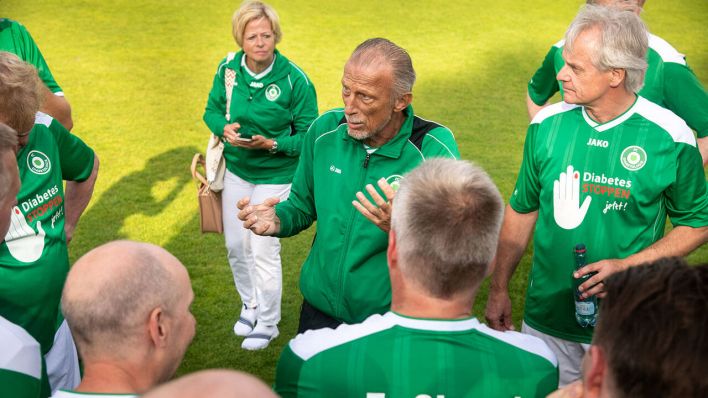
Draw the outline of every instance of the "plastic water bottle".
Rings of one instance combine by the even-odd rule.
[[[578,324],[584,328],[595,326],[597,318],[598,308],[597,297],[594,295],[584,299],[580,299],[580,292],[578,291],[578,287],[596,273],[591,273],[579,278],[573,278],[575,309],[575,317]],[[586,265],[586,249],[584,244],[577,244],[574,250],[575,270],[577,271]]]

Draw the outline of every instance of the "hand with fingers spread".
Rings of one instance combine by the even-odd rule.
[[[42,255],[45,244],[45,239],[46,233],[42,227],[41,221],[36,221],[37,232],[28,224],[25,217],[16,205],[12,208],[11,225],[5,237],[5,242],[11,256],[20,262],[31,263],[38,260]]]
[[[628,267],[621,260],[617,259],[607,259],[588,264],[573,274],[574,278],[580,278],[595,271],[597,273],[592,276],[582,284],[578,288],[581,293],[581,298],[586,298],[595,295],[601,298],[605,297],[605,286],[603,281],[613,274],[624,270]]]
[[[238,217],[243,223],[244,228],[249,229],[257,235],[270,236],[277,234],[280,230],[280,221],[275,212],[274,206],[281,201],[278,197],[273,197],[266,199],[263,203],[256,205],[250,205],[250,197],[244,197],[236,204],[239,210]]]
[[[360,213],[386,233],[390,231],[391,214],[393,201],[395,194],[394,190],[383,177],[376,183],[387,198],[384,200],[372,184],[366,185],[366,190],[374,201],[375,205],[369,201],[362,191],[356,193],[357,200],[351,202]]]
[[[553,206],[555,222],[562,228],[569,230],[578,227],[583,221],[590,205],[592,198],[587,195],[581,206],[579,201],[580,189],[580,183],[579,172],[574,170],[573,165],[568,165],[566,173],[560,172],[559,180],[555,180],[553,186],[553,197],[554,201]]]

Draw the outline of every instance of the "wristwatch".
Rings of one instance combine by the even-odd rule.
[[[277,152],[278,146],[278,142],[276,140],[272,140],[273,142],[273,143],[272,147],[267,151],[271,154],[275,154]]]

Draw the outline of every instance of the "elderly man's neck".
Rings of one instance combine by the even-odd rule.
[[[373,148],[377,148],[382,146],[394,138],[401,128],[406,119],[405,110],[400,112],[394,112],[390,120],[379,133],[371,137],[367,138],[363,141],[365,145]]]
[[[141,394],[153,387],[156,383],[155,379],[151,372],[145,369],[139,369],[131,364],[131,365],[120,364],[112,361],[95,361],[85,363],[84,371],[84,375],[81,382],[75,390],[76,392],[91,393],[126,394]]]
[[[622,89],[613,89],[601,98],[590,104],[585,105],[585,108],[590,117],[595,121],[601,124],[608,122],[616,118],[626,112],[634,103],[636,101],[637,95]]]

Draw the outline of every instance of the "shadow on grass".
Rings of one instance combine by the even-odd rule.
[[[123,177],[104,192],[100,198],[81,218],[80,229],[87,232],[82,235],[82,246],[92,248],[109,241],[128,237],[121,231],[127,218],[133,215],[138,214],[153,216],[160,214],[166,207],[172,203],[191,177],[185,167],[175,167],[175,165],[186,165],[198,150],[194,147],[185,146],[172,149],[150,158],[143,169],[129,174]],[[154,187],[162,183],[170,183],[171,187],[166,194],[161,194],[158,199],[153,193]],[[112,167],[121,167],[118,163]]]

